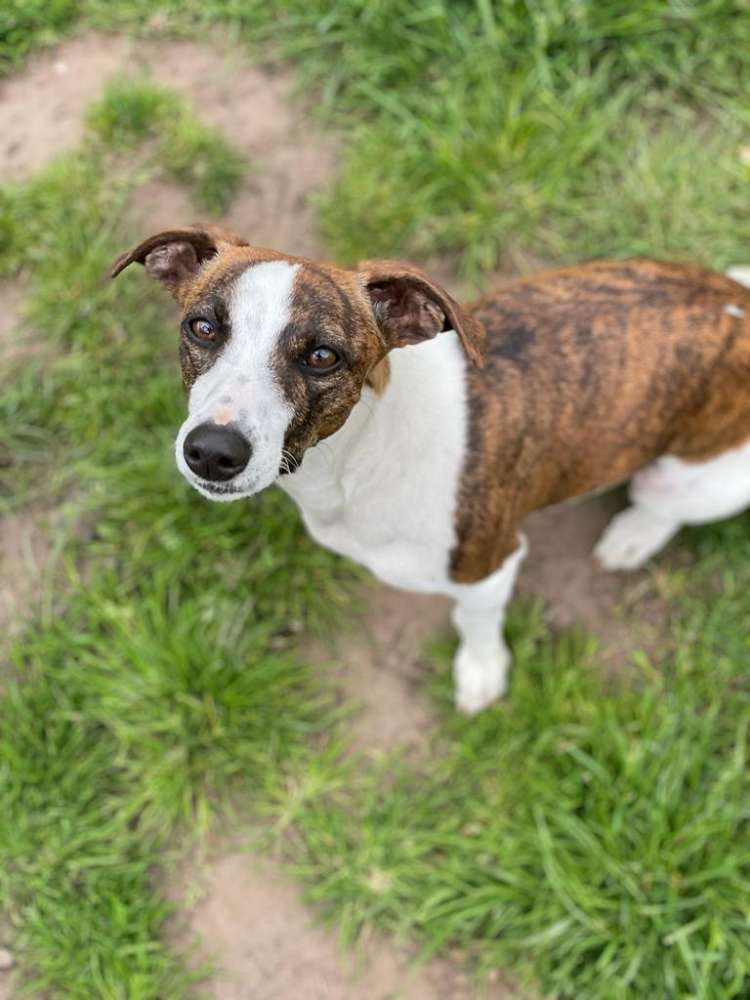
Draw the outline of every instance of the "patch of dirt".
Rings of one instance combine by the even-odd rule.
[[[172,43],[167,46],[139,48],[139,64],[158,82],[187,95],[201,120],[220,130],[251,164],[251,172],[226,216],[220,220],[257,245],[267,245],[290,253],[315,256],[320,249],[312,197],[331,181],[335,163],[335,142],[314,127],[310,115],[293,96],[291,78],[285,73],[271,73],[248,65],[248,61],[230,50],[187,42]],[[196,213],[185,194],[165,182],[155,181],[135,196],[134,207],[148,232],[192,221]]]
[[[21,181],[47,164],[52,158],[72,149],[79,143],[83,134],[85,112],[90,102],[101,95],[103,84],[126,64],[135,43],[122,37],[88,34],[34,56],[23,73],[0,80],[0,179]]]
[[[34,508],[4,515],[0,520],[0,663],[5,644],[18,633],[41,592],[40,582],[49,556],[48,530],[45,512]],[[30,332],[23,328],[21,320],[25,289],[21,280],[0,282],[0,370],[9,373],[27,358],[45,350],[45,345],[32,339]]]
[[[4,281],[0,283],[0,371],[7,371],[19,361],[35,350],[35,345],[29,343],[28,337],[24,335],[21,329],[21,321],[25,292],[24,282],[19,281]]]
[[[8,970],[7,972],[0,970],[0,1000],[13,1000],[15,991],[14,982],[15,977],[12,970]]]
[[[519,574],[517,591],[543,599],[549,624],[557,629],[580,625],[599,631],[606,629],[606,619],[623,593],[623,576],[602,571],[591,556],[592,549],[610,519],[623,506],[616,496],[606,494],[587,500],[560,504],[531,514],[522,526],[529,540],[529,554]]]
[[[622,596],[625,578],[622,574],[608,573],[598,567],[590,552],[611,518],[624,504],[615,495],[606,494],[588,500],[560,504],[532,513],[522,527],[529,541],[529,553],[518,576],[518,593],[540,598],[544,602],[546,618],[551,627],[559,629],[579,625],[601,633],[606,630],[612,610]]]
[[[15,371],[21,368],[24,363],[32,357],[36,359],[51,357],[55,354],[55,345],[37,338],[34,332],[24,320],[24,304],[27,292],[27,281],[22,275],[12,280],[0,281],[0,372],[3,378],[10,376],[11,380]]]
[[[0,518],[0,638],[0,655],[5,642],[19,632],[25,619],[38,599],[42,588],[41,583],[50,553],[47,523],[44,513],[33,510],[8,514]]]
[[[221,220],[258,245],[267,245],[300,255],[315,255],[320,250],[312,198],[330,182],[335,162],[335,142],[314,128],[310,115],[294,97],[290,75],[255,68],[241,52],[217,41],[203,45],[187,41],[154,42],[89,32],[33,58],[24,73],[0,83],[0,178],[20,180],[44,166],[50,159],[75,147],[83,137],[85,111],[112,77],[148,76],[188,97],[199,119],[220,130],[246,157],[252,168],[226,217]],[[144,233],[193,222],[197,213],[182,188],[156,179],[134,196],[133,210]]]
[[[523,527],[529,541],[529,554],[520,571],[517,592],[543,600],[546,620],[552,629],[580,627],[594,634],[599,641],[599,660],[614,673],[627,666],[630,654],[638,649],[655,653],[664,640],[669,613],[669,604],[660,594],[652,579],[653,569],[628,574],[607,572],[600,568],[590,553],[612,516],[622,508],[625,501],[616,491],[582,500],[569,502],[535,512],[526,519]]]
[[[197,876],[191,872],[190,882],[182,886],[182,894],[194,897],[197,889],[200,900],[189,909],[183,908],[179,925],[172,930],[180,950],[191,955],[191,964],[196,968],[208,960],[216,963],[216,971],[200,988],[201,994],[213,1000],[418,1000],[520,1000],[520,995],[501,982],[489,982],[482,988],[474,986],[468,976],[448,961],[434,960],[413,969],[414,952],[372,935],[354,954],[339,947],[333,934],[315,922],[315,911],[304,903],[299,888],[274,865],[248,853],[230,853],[210,862]]]
[[[349,744],[352,751],[373,754],[398,748],[404,750],[411,759],[418,760],[426,758],[435,730],[435,721],[425,683],[427,664],[424,659],[424,647],[427,642],[438,637],[448,628],[451,602],[444,597],[415,594],[394,590],[374,582],[363,591],[367,609],[350,627],[333,638],[331,646],[319,641],[312,642],[305,648],[308,655],[321,662],[330,661],[334,664],[333,675],[338,681],[347,701],[359,706],[349,726]]]

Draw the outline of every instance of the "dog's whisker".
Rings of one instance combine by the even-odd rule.
[[[299,467],[299,463],[289,450],[282,448],[281,457],[281,467],[286,474],[292,474]]]

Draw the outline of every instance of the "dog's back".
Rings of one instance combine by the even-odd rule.
[[[750,290],[723,275],[696,267],[637,260],[585,264],[515,282],[475,305],[473,312],[488,332],[488,364],[483,370],[469,371],[471,461],[462,484],[467,502],[459,507],[459,534],[478,540],[475,559],[498,545],[512,544],[516,524],[527,511],[624,479],[665,452],[690,461],[704,461],[750,438]],[[483,518],[483,531],[471,522]]]

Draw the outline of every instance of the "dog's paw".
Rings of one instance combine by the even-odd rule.
[[[612,571],[620,570],[627,571],[634,570],[640,567],[666,544],[679,529],[679,524],[658,518],[639,507],[630,507],[614,517],[604,532],[594,550],[594,556],[604,569]]]
[[[479,656],[464,646],[460,646],[454,661],[455,693],[456,708],[463,713],[470,716],[477,713],[503,697],[507,689],[507,677],[511,659],[508,650],[501,647]]]

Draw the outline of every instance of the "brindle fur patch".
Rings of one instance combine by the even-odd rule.
[[[371,369],[366,378],[365,382],[378,396],[383,394],[390,380],[390,363],[387,356],[385,357]]]
[[[203,297],[185,311],[181,328],[179,353],[184,388],[189,391],[196,379],[211,368],[231,334],[227,302],[219,291]],[[210,321],[217,333],[217,343],[208,345],[197,343],[188,336],[185,328],[186,322],[196,318],[204,318]]]
[[[209,355],[207,351],[190,341],[185,334],[181,332],[179,348],[179,358],[181,369],[183,385],[186,391],[189,392],[197,378],[209,370],[215,359],[215,354]]]
[[[519,523],[528,512],[624,479],[666,452],[686,460],[703,461],[750,438],[750,292],[728,278],[698,267],[631,260],[589,263],[516,282],[473,306],[473,316],[484,324],[488,334],[488,362],[484,371],[468,366],[469,446],[456,509],[457,544],[452,555],[452,576],[457,582],[472,583],[492,573],[515,548]]]
[[[285,438],[285,450],[299,463],[307,449],[341,428],[359,398],[368,376],[385,356],[385,346],[378,333],[369,305],[353,275],[346,271],[304,262],[296,275],[289,322],[281,335],[271,363],[276,378],[285,396],[292,404],[293,416]],[[345,364],[331,373],[308,373],[301,368],[300,360],[321,343],[328,346],[343,358]]]

